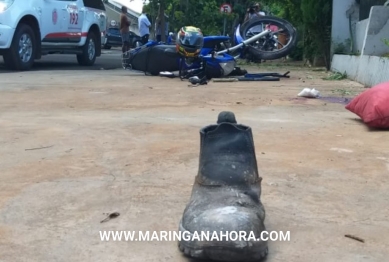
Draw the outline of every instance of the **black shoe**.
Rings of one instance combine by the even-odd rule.
[[[179,249],[187,256],[200,259],[208,259],[220,261],[261,261],[268,253],[267,241],[261,241],[261,232],[266,230],[264,225],[265,211],[260,199],[261,193],[261,177],[259,177],[251,128],[237,123],[233,112],[221,112],[216,125],[207,126],[200,130],[201,139],[199,169],[192,190],[191,198],[183,214],[179,227],[181,238],[179,242]],[[215,236],[214,241],[211,236]],[[255,235],[255,239],[251,238]]]

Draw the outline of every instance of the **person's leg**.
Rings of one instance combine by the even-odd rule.
[[[141,37],[141,42],[143,46],[146,42],[145,41],[145,40],[145,35]]]
[[[157,42],[160,42],[161,40],[161,35],[157,35]]]
[[[127,52],[128,52],[130,48],[129,37],[129,33],[123,33],[122,36],[122,52],[123,54],[127,54]]]
[[[129,32],[125,34],[125,49],[127,53],[130,49],[130,34]]]
[[[129,33],[123,33],[122,36],[122,40],[123,44],[122,51],[124,53],[128,51],[129,49]]]
[[[122,53],[124,54],[126,51],[126,40],[125,35],[127,34],[123,33],[121,34],[122,42]]]
[[[145,34],[147,35],[142,36],[141,40],[143,45],[144,45],[148,42],[149,36],[149,34]]]

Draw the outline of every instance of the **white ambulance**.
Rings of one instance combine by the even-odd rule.
[[[104,43],[107,19],[105,7],[102,0],[0,0],[0,53],[3,57],[6,67],[12,70],[29,70],[32,66],[35,59],[40,59],[42,55],[53,54],[72,54],[77,56],[77,60],[80,65],[89,66],[93,65],[97,57],[101,56],[101,48]]]

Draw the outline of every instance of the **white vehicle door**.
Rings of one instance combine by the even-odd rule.
[[[107,24],[107,20],[106,11],[104,4],[102,0],[82,0],[84,6],[87,13],[88,20],[91,24],[96,23],[99,27],[101,32],[105,32]]]
[[[103,0],[82,0],[84,6],[85,14],[85,18],[91,26],[93,24],[98,24],[101,34],[101,42],[104,43],[105,37],[105,33],[107,26],[107,18],[105,6],[103,2]]]
[[[83,5],[81,0],[77,0],[75,1],[66,1],[68,2],[66,8],[67,15],[68,17],[67,22],[65,22],[66,26],[65,30],[70,34],[72,35],[76,35],[79,37],[81,36],[83,24],[84,23],[85,15],[83,9]]]
[[[99,17],[99,24],[100,30],[101,32],[105,32],[107,27],[107,16],[105,12],[100,12]]]
[[[37,8],[40,12],[41,35],[44,42],[62,42],[64,37],[63,22],[64,24],[65,14],[63,10],[65,5],[64,2],[66,1],[52,0],[43,0],[39,2],[41,6]]]

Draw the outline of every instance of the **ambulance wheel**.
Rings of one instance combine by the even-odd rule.
[[[9,49],[3,55],[4,62],[7,68],[7,69],[21,71],[29,70],[33,66],[36,53],[37,46],[36,39],[33,29],[28,25],[22,23],[18,25],[16,30]]]
[[[97,43],[95,34],[93,32],[89,32],[86,41],[85,45],[82,48],[82,53],[83,54],[77,55],[77,60],[80,65],[85,66],[90,66],[94,65],[97,56],[96,55],[96,43]]]

